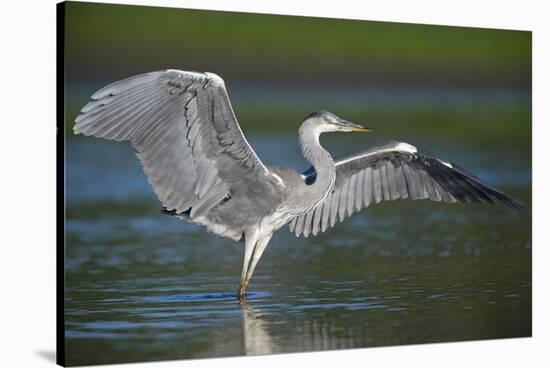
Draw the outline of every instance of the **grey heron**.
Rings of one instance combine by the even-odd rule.
[[[369,131],[365,127],[342,119],[327,111],[315,111],[304,118],[298,132],[299,149],[311,167],[302,173],[289,168],[263,164],[243,135],[233,111],[223,79],[216,74],[183,71],[170,69],[142,74],[112,83],[94,93],[76,118],[74,133],[131,143],[147,177],[165,212],[183,220],[202,226],[212,233],[237,241],[244,240],[244,262],[237,296],[244,299],[253,273],[274,232],[288,223],[291,232],[298,236],[318,235],[356,212],[373,204],[403,198],[453,202],[501,203],[520,209],[521,203],[488,185],[456,164],[441,159],[410,144],[394,141],[336,160],[320,144],[319,135],[326,132],[354,132]]]

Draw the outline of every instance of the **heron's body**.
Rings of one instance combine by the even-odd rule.
[[[287,223],[293,217],[290,209],[285,206],[289,195],[288,186],[287,188],[288,181],[281,179],[288,174],[296,181],[296,176],[300,177],[297,172],[291,173],[286,172],[281,175],[279,168],[267,166],[267,168],[277,174],[281,178],[279,187],[274,188],[271,198],[273,206],[271,208],[266,200],[263,211],[256,207],[254,211],[249,210],[255,204],[251,200],[251,193],[241,192],[235,192],[218,203],[207,213],[194,218],[187,213],[183,213],[179,214],[175,211],[167,212],[183,220],[203,226],[209,231],[219,236],[225,237],[237,241],[242,241],[245,234],[257,231],[263,235],[271,234]]]
[[[392,142],[335,161],[319,142],[320,133],[339,131],[364,131],[368,129],[341,119],[329,112],[319,111],[308,115],[301,124],[298,136],[298,144],[305,159],[312,164],[303,174],[289,168],[264,165],[247,142],[234,116],[223,80],[214,74],[167,70],[138,75],[109,85],[92,95],[92,101],[84,107],[76,120],[75,132],[118,141],[130,141],[149,181],[167,213],[204,227],[212,233],[237,241],[244,240],[245,252],[239,297],[244,297],[254,269],[274,232],[287,224],[296,235],[316,235],[371,204],[403,198],[453,202],[502,202],[513,207],[521,207],[517,201],[494,189],[455,164],[442,160],[407,143]]]

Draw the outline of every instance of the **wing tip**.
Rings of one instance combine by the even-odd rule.
[[[504,194],[505,198],[500,200],[509,207],[510,207],[518,211],[523,211],[526,209],[527,205],[523,202],[512,197],[505,195]]]
[[[210,72],[206,72],[204,73],[211,82],[212,80],[212,84],[216,86],[219,86],[225,88],[225,81],[218,75],[214,73]]]

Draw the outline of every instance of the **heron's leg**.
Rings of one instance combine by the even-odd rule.
[[[271,238],[271,234],[258,240],[257,233],[245,238],[245,253],[242,274],[238,294],[238,298],[241,299],[245,298],[248,286],[254,270],[265,249]]]
[[[244,287],[246,278],[246,274],[248,273],[248,268],[252,260],[252,253],[254,253],[254,248],[256,245],[256,239],[248,238],[250,237],[245,237],[244,246],[244,255],[243,270],[241,274],[241,282],[239,285],[239,291],[237,294],[237,298],[241,299],[245,296],[246,292],[246,288]]]
[[[251,233],[245,235],[245,250],[243,266],[239,288],[237,297],[241,299],[246,295],[245,281],[247,277],[248,270],[250,266],[252,258],[257,241],[257,233]]]
[[[246,293],[246,291],[251,278],[257,264],[268,244],[272,236],[268,236],[259,240],[256,244],[252,257],[251,263],[246,276],[244,284],[244,289]]]

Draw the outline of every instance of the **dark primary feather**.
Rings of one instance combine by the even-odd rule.
[[[290,230],[297,235],[315,235],[342,221],[356,212],[374,203],[399,199],[428,199],[435,201],[470,203],[488,203],[493,204],[500,202],[517,209],[522,208],[522,204],[516,200],[482,182],[481,180],[458,165],[454,163],[444,161],[425,151],[419,150],[407,144],[392,141],[387,144],[335,161],[336,171],[336,180],[333,192],[318,206],[309,213],[294,218],[290,223]],[[315,169],[310,168],[304,174],[306,182],[315,178]]]

